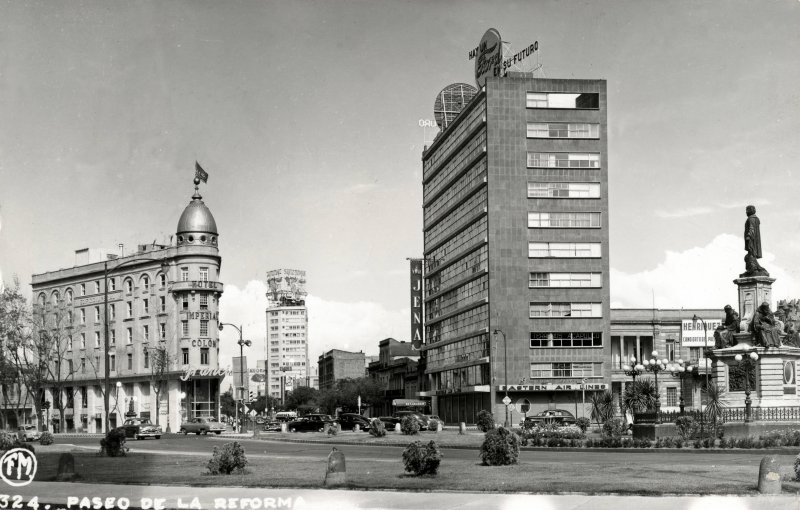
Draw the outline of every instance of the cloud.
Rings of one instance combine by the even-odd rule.
[[[371,192],[379,187],[377,183],[360,183],[349,187],[346,190],[346,192],[356,194],[363,194]]]
[[[771,201],[764,199],[756,199],[747,203],[741,202],[722,204],[713,204],[702,206],[694,206],[683,208],[667,210],[659,209],[654,211],[655,215],[660,218],[670,219],[675,218],[683,218],[711,213],[719,210],[730,209],[743,209],[750,204],[757,203],[761,206],[769,205]]]
[[[364,301],[358,302],[345,302],[331,301],[319,296],[309,295],[306,299],[308,314],[309,362],[314,366],[322,352],[335,348],[352,351],[362,351],[368,355],[378,355],[378,341],[388,337],[407,341],[410,329],[409,309],[389,310],[377,303]],[[255,361],[265,359],[267,287],[266,282],[251,280],[243,289],[231,284],[226,285],[220,304],[220,321],[242,326],[244,338],[252,341],[252,346],[245,349],[249,367],[255,366]],[[238,333],[235,329],[226,326],[220,334],[220,367],[230,366],[232,357],[239,356]]]
[[[738,291],[733,281],[744,269],[742,239],[730,234],[720,234],[705,246],[691,248],[682,252],[666,251],[664,261],[653,269],[631,274],[611,268],[611,307],[652,307],[654,297],[656,308],[721,308],[726,304],[738,307]],[[773,309],[778,299],[800,296],[798,284],[784,269],[774,264],[775,256],[766,251],[760,262],[776,280],[773,286]]]

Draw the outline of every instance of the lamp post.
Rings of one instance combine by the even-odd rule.
[[[494,334],[501,334],[503,338],[504,348],[504,383],[505,395],[503,401],[505,405],[505,423],[504,425],[507,429],[509,425],[509,415],[508,404],[511,402],[508,396],[507,385],[508,381],[507,370],[507,341],[505,333],[499,329],[495,329]]]
[[[702,318],[695,314],[692,319],[694,323],[695,322],[700,321],[703,326],[704,336],[703,361],[705,376],[705,382],[706,394],[708,394],[709,380],[709,372],[707,362],[707,357],[705,356],[705,352],[707,348],[707,331],[707,327],[706,323]],[[701,393],[701,410],[702,412],[702,390]]]
[[[679,401],[680,415],[683,415],[685,410],[685,403],[683,394],[684,378],[692,376],[693,371],[696,371],[696,367],[686,363],[681,358],[676,363],[669,366],[671,372],[673,377],[678,377],[680,381],[680,399]]]
[[[622,366],[622,368],[626,376],[631,377],[634,383],[637,376],[641,375],[645,368],[642,364],[637,363],[637,360],[635,356],[631,356],[630,360],[632,364],[626,364]]]
[[[186,397],[186,393],[182,391],[179,395],[180,397],[180,405],[181,421],[185,421],[185,415],[184,410],[185,410],[184,406],[184,402],[183,402]]]
[[[749,382],[751,369],[752,371],[757,364],[759,357],[758,353],[754,350],[747,354],[745,351],[745,356],[738,354],[735,356],[735,360],[741,365],[745,372],[745,422],[748,423],[752,422],[751,409],[752,402],[750,397],[751,393]]]
[[[111,389],[110,378],[110,354],[108,310],[108,281],[110,272],[130,264],[148,262],[161,262],[162,271],[166,274],[169,268],[169,263],[166,258],[161,259],[145,258],[139,258],[121,262],[109,270],[108,264],[109,259],[104,260],[103,273],[104,301],[104,404],[105,432],[109,431],[109,398]]]
[[[119,398],[119,391],[123,384],[119,381],[117,381],[115,385],[116,389],[115,400],[115,407],[114,405],[115,413],[115,417],[119,410],[118,402]]]
[[[653,373],[655,378],[656,394],[655,410],[657,415],[660,410],[660,392],[658,382],[658,373],[667,370],[667,360],[658,358],[658,351],[655,350],[651,352],[653,358],[645,361],[644,365],[646,370]]]
[[[239,334],[239,339],[237,343],[240,347],[240,391],[244,391],[244,377],[243,354],[243,349],[245,345],[249,347],[253,344],[250,340],[243,340],[242,326],[237,326],[233,324],[220,322],[218,326],[219,331],[222,331],[224,326],[230,326],[237,330]],[[236,423],[238,423],[238,403],[235,407],[236,413]],[[244,400],[243,395],[242,397],[242,403]],[[244,416],[244,407],[242,410]],[[243,418],[242,422],[245,422]]]

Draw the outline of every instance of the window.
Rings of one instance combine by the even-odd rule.
[[[542,303],[530,302],[530,318],[559,317],[602,317],[602,303]]]
[[[143,291],[146,292],[149,290],[150,286],[149,277],[145,275],[142,279],[142,283]]]
[[[208,335],[208,320],[201,320],[200,323],[200,336],[203,337],[207,337]]]
[[[678,405],[677,392],[677,387],[666,387],[666,405],[669,407],[675,407]]]
[[[666,342],[666,359],[671,362],[675,362],[675,341],[673,340],[668,339]]]
[[[188,310],[189,308],[189,299],[187,295],[183,295],[185,296],[182,296],[182,309],[184,310]]]
[[[94,335],[95,347],[99,347],[100,345],[100,332],[95,332]]]
[[[109,306],[111,307],[109,308],[110,314],[110,319],[113,320],[116,318],[116,309],[115,304],[111,304]]]
[[[115,360],[116,358],[114,354],[110,354],[112,355],[109,355],[109,370],[112,371],[116,371],[116,362]]]
[[[181,321],[182,329],[182,336],[184,337],[188,337],[189,335],[189,325],[188,320],[183,320]]]
[[[572,367],[571,363],[552,363],[552,377],[572,377]]]
[[[144,342],[148,342],[149,340],[149,326],[147,325],[143,325],[143,329],[142,332],[143,336],[143,340]]]
[[[130,279],[126,279],[125,282],[125,288],[127,293],[131,293],[133,289],[132,282],[132,280]]]
[[[208,365],[209,363],[209,348],[201,348],[200,351],[200,364],[203,365]]]
[[[132,336],[132,328],[128,327],[130,328],[126,328],[126,339],[128,344],[131,344],[133,339]]]
[[[600,153],[553,153],[529,152],[527,155],[527,165],[529,168],[533,167],[556,168],[600,168]]]
[[[80,309],[80,323],[82,324],[86,324],[86,310],[84,309]]]
[[[541,273],[535,272],[530,274],[529,285],[530,288],[544,287],[562,287],[567,288],[596,287],[598,288],[602,286],[602,273]]]
[[[182,364],[184,365],[188,365],[189,363],[189,349],[187,348],[183,348],[181,349],[182,353]]]
[[[548,108],[571,109],[599,109],[599,93],[555,93],[527,92],[526,105],[529,108]]]
[[[146,299],[146,298],[142,300],[143,306],[143,312],[145,315],[149,314],[149,299]]]
[[[165,313],[166,311],[166,301],[164,296],[160,296],[159,299],[159,309],[161,313]]]
[[[81,349],[85,349],[86,347],[86,335],[83,331],[81,334],[80,332],[80,343]]]
[[[593,123],[527,123],[527,138],[574,138],[595,139],[599,139],[599,124]]]
[[[602,347],[602,332],[530,332],[530,348],[549,347]]]
[[[127,353],[127,368],[128,370],[132,370],[133,368],[133,354],[131,353]]]
[[[115,291],[116,289],[116,279],[112,277],[108,279],[109,290],[111,291]]]
[[[200,309],[203,310],[207,310],[208,308],[208,295],[206,294],[201,294],[200,297]]]
[[[589,377],[602,377],[602,363],[594,363],[588,362],[580,363],[556,362],[554,363],[531,363],[530,368],[530,376],[532,379],[543,378],[566,378]]]
[[[600,228],[600,212],[528,212],[528,228]]]
[[[132,302],[127,302],[126,305],[126,316],[127,318],[131,318],[133,314],[132,313]]]
[[[95,306],[94,309],[94,322],[99,324],[101,315],[100,312],[100,308],[99,306]]]
[[[600,198],[600,183],[595,183],[552,182],[528,182],[528,198]]]
[[[86,359],[82,357],[81,359],[80,357],[80,367],[81,373],[85,373],[86,371]]]
[[[73,349],[73,342],[72,337],[68,337],[67,340],[67,350],[70,351]]]
[[[529,242],[529,257],[534,258],[544,258],[548,257],[559,258],[597,258],[601,257],[601,243],[562,243],[552,242],[548,243],[536,242]]]
[[[88,406],[88,402],[87,387],[83,386],[85,387],[81,387],[81,396],[82,408],[87,408]]]
[[[116,331],[112,329],[112,330],[109,331],[110,338],[109,336],[109,343],[113,345],[114,344],[116,343]]]
[[[67,317],[68,325],[70,326],[73,324],[74,320],[74,316],[72,310],[68,310],[70,311],[67,311]]]
[[[65,296],[66,302],[67,305],[71,305],[73,300],[73,291],[70,289],[69,288],[66,292]]]
[[[159,339],[161,340],[165,340],[166,338],[166,324],[164,323],[160,323],[159,326]]]
[[[200,281],[205,282],[209,281],[208,280],[209,272],[208,267],[200,267],[199,270]]]
[[[188,281],[189,279],[189,274],[188,267],[184,267],[182,268],[181,269],[181,281]]]
[[[94,282],[95,290],[95,294],[99,294],[101,292],[100,281],[96,281]]]
[[[83,283],[81,284],[80,285],[80,296],[85,296],[86,294],[86,285],[87,284]]]
[[[149,352],[150,351],[146,350],[144,352],[144,357],[143,361],[144,365],[144,368],[149,368]]]
[[[163,272],[158,275],[159,285],[162,289],[163,288],[166,286],[166,276]]]

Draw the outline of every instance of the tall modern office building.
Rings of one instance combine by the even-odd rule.
[[[282,394],[299,386],[312,386],[309,373],[307,328],[308,324],[307,309],[305,303],[306,292],[305,287],[306,281],[305,270],[279,269],[267,272],[268,294],[268,307],[266,311],[267,331],[266,353],[267,391],[270,396],[282,399]]]
[[[523,410],[529,414],[550,408],[571,408],[592,392],[608,389],[610,380],[608,178],[605,80],[535,78],[530,72],[486,77],[473,97],[441,125],[442,131],[423,153],[423,184],[425,279],[425,351],[427,387],[419,396],[431,397],[432,411],[448,422],[474,422],[480,409],[492,410],[499,422],[507,416],[506,395],[513,405],[511,420],[518,421]]]

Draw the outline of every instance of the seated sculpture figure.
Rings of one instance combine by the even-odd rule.
[[[754,344],[764,346],[765,348],[774,347],[780,347],[781,343],[780,335],[781,329],[776,320],[767,302],[763,302],[755,312],[749,327],[750,332],[753,334]]]
[[[786,326],[786,336],[784,339],[783,344],[787,346],[796,347],[800,347],[800,334],[796,330],[794,324],[788,322]]]
[[[714,330],[715,346],[717,349],[730,347],[735,345],[734,333],[740,333],[740,319],[738,313],[729,305],[725,305],[724,310],[726,315],[724,323]]]

